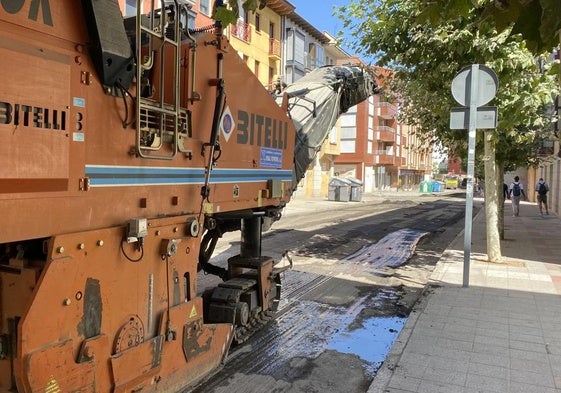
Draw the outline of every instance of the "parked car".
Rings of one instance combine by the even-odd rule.
[[[445,185],[446,189],[456,189],[458,186],[459,180],[458,176],[447,176],[445,179]]]

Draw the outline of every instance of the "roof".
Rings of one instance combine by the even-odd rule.
[[[274,11],[276,13],[281,16],[289,15],[290,14],[294,11],[296,7],[286,0],[267,0],[267,7]]]
[[[307,33],[315,39],[322,44],[326,45],[330,42],[329,38],[325,36],[322,32],[317,29],[305,19],[299,15],[295,11],[290,14],[286,16],[297,24]]]

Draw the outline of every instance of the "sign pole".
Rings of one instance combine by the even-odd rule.
[[[469,94],[470,99],[469,104],[468,152],[467,175],[468,179],[466,193],[466,210],[465,219],[464,242],[464,258],[463,281],[463,287],[469,287],[470,258],[471,250],[472,227],[473,205],[474,177],[475,152],[476,144],[476,121],[477,117],[478,81],[479,65],[474,63],[471,67],[470,79],[471,79]]]
[[[450,120],[450,129],[468,129],[468,152],[466,198],[464,244],[464,254],[463,287],[469,287],[470,258],[471,248],[473,205],[474,177],[476,139],[476,131],[477,127],[484,129],[496,128],[497,112],[497,107],[482,107],[495,97],[498,86],[498,79],[493,70],[483,65],[474,64],[461,70],[452,81],[452,94],[457,102],[465,108],[452,108]]]

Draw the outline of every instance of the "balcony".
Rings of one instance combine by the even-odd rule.
[[[396,106],[387,102],[381,102],[377,104],[376,111],[376,115],[386,120],[391,120],[395,118],[397,113],[397,109]]]
[[[269,41],[269,59],[272,60],[280,61],[281,59],[281,45],[280,41],[274,38],[270,38]]]
[[[385,126],[377,126],[376,128],[375,126],[376,135],[376,139],[380,141],[383,141],[396,142],[396,138],[395,129],[391,127]]]
[[[395,156],[394,156],[392,151],[386,150],[376,150],[375,153],[375,162],[376,164],[387,165],[395,165]]]
[[[231,26],[231,35],[245,42],[249,43],[251,40],[251,28],[250,24],[247,23],[240,20],[236,24]]]

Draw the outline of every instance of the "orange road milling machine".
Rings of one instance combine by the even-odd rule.
[[[376,87],[372,77],[359,66],[321,67],[281,92],[271,93],[259,82],[226,39],[219,24],[207,29],[191,30],[181,26],[189,10],[181,1],[151,1],[151,10],[139,7],[135,17],[123,18],[117,0],[1,0],[0,5],[0,387],[0,392],[175,392],[193,386],[222,364],[232,343],[241,342],[276,309],[280,295],[280,273],[288,268],[261,254],[261,233],[281,217],[281,212],[339,115],[371,95]],[[219,237],[229,231],[240,231],[240,252],[224,266],[209,263]],[[204,291],[197,289],[197,274],[204,272],[220,276],[222,283]]]

